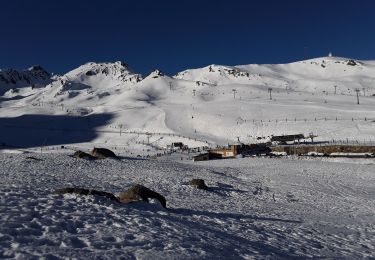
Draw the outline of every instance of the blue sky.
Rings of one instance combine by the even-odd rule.
[[[0,68],[26,68],[34,64],[40,64],[48,70],[57,73],[64,73],[84,63],[91,61],[112,61],[121,60],[129,64],[134,70],[145,74],[156,68],[170,74],[189,68],[203,67],[211,63],[233,65],[255,63],[285,63],[303,59],[324,56],[331,52],[335,55],[360,59],[375,59],[375,1],[367,0],[283,0],[265,0],[253,1],[249,0],[213,1],[181,0],[150,1],[142,0],[126,1],[66,0],[62,1],[36,0],[31,1],[14,0],[2,1],[0,11]]]

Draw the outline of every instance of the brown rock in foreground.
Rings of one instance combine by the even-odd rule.
[[[95,157],[89,154],[79,150],[77,151],[73,154],[74,159],[75,158],[77,158],[84,159],[92,160],[96,159]]]
[[[137,184],[129,189],[120,193],[119,196],[119,201],[125,203],[129,203],[138,201],[143,200],[141,201],[149,202],[149,199],[156,199],[161,203],[164,208],[166,208],[166,201],[165,197],[158,193],[147,188],[147,187]]]
[[[166,207],[166,201],[165,197],[158,193],[147,188],[147,187],[137,184],[129,189],[120,193],[119,197],[117,197],[113,194],[108,192],[91,189],[82,188],[78,187],[67,187],[55,190],[53,194],[61,194],[59,195],[68,194],[89,195],[93,195],[105,197],[111,200],[121,203],[130,203],[134,202],[141,201],[149,202],[149,199],[157,199],[165,209]]]
[[[91,155],[99,159],[112,158],[118,158],[115,154],[115,153],[108,149],[104,148],[94,148],[91,153]]]
[[[189,183],[189,185],[196,187],[195,188],[207,190],[208,188],[208,187],[205,183],[203,179],[192,179]]]

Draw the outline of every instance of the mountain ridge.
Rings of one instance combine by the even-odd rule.
[[[374,123],[368,119],[375,118],[374,108],[375,102],[375,62],[333,57],[323,57],[315,59],[285,64],[272,64],[264,65],[254,64],[230,66],[212,64],[205,67],[183,71],[173,76],[169,76],[157,69],[146,76],[134,72],[124,62],[102,63],[87,63],[62,75],[49,74],[37,87],[25,83],[21,75],[19,84],[0,84],[3,93],[0,97],[0,118],[34,113],[39,114],[75,116],[83,120],[87,115],[111,114],[111,124],[107,122],[95,130],[106,130],[120,126],[134,132],[169,133],[194,139],[208,141],[214,144],[224,144],[240,138],[243,142],[257,142],[259,136],[264,137],[281,134],[301,133],[308,135],[312,132],[322,140],[354,138],[372,139]],[[105,134],[98,134],[95,142],[121,142],[117,137],[111,137]],[[171,137],[158,142],[177,141]],[[42,71],[37,65],[31,71]],[[30,74],[29,70],[22,73]]]

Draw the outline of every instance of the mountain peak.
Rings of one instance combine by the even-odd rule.
[[[100,63],[92,62],[87,63],[65,74],[64,77],[68,80],[77,83],[82,83],[90,86],[95,85],[100,86],[100,88],[104,88],[109,85],[114,86],[120,84],[126,83],[130,84],[134,84],[142,80],[142,75],[135,73],[131,70],[127,64],[121,61],[117,61],[115,62],[104,62]]]
[[[130,66],[126,63],[122,61],[117,61],[113,63],[116,65],[121,66],[127,68]]]
[[[148,77],[156,78],[161,77],[165,75],[161,70],[157,69],[155,70],[148,75]]]
[[[40,65],[34,65],[30,67],[29,66],[28,71],[42,71],[46,72],[46,70]]]
[[[128,65],[125,63],[121,61],[117,61],[112,63],[110,62],[105,62],[101,63],[91,62],[85,64],[67,73],[66,75],[70,76],[77,75],[81,75],[85,74],[88,76],[92,76],[96,75],[101,74],[108,76],[124,76],[137,74],[130,70]]]

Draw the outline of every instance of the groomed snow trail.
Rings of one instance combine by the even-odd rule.
[[[0,154],[0,258],[35,258],[58,259],[62,258],[145,259],[241,259],[271,259],[339,258],[354,259],[374,257],[375,245],[374,215],[375,211],[375,165],[280,159],[267,159],[257,158],[190,163],[164,162],[128,159],[92,161],[78,160],[64,155],[32,154],[41,161],[26,158],[31,154]],[[79,186],[117,193],[136,183],[142,184],[166,196],[168,211],[156,203],[142,203],[126,205],[117,204],[104,198],[74,195],[57,196],[52,194],[54,189],[67,186]],[[210,187],[209,191],[198,190],[184,184],[192,178],[204,178]]]

